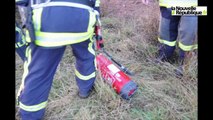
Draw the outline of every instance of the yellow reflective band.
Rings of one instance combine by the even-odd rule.
[[[159,6],[163,7],[167,7],[167,5],[165,4],[159,3]]]
[[[159,0],[159,4],[160,6],[169,8],[173,6],[174,7],[178,6],[182,7],[186,7],[197,6],[198,4],[197,0]]]
[[[169,41],[158,38],[158,41],[163,44],[165,44],[169,46],[175,46],[176,45],[176,41],[171,42]]]
[[[38,9],[34,9],[33,12],[33,17],[32,15],[33,23],[35,31],[40,31],[41,29],[41,17],[43,9],[44,8],[40,8]]]
[[[90,39],[91,43],[90,41],[88,48],[88,51],[94,55],[95,57],[95,51],[92,46],[93,46],[94,42],[93,37],[92,35]],[[95,70],[97,70],[96,59],[94,59],[94,62]]]
[[[193,45],[185,45],[180,42],[178,43],[180,44],[178,44],[180,48],[184,51],[190,51],[198,48],[198,45],[197,44]]]
[[[76,70],[78,69],[75,69],[75,75],[82,80],[88,80],[95,77],[96,73],[94,72],[91,74],[87,76],[85,76],[81,74]]]
[[[53,47],[65,45],[79,43],[85,41],[87,41],[83,39],[81,40],[70,41],[66,41],[62,42],[64,41],[60,42],[47,42],[36,40],[35,43],[36,45],[46,47]]]
[[[168,1],[166,0],[159,0],[159,6],[166,7],[168,6]]]
[[[163,4],[159,4],[159,6],[169,8],[173,6],[174,7],[176,7],[176,5],[171,5]],[[192,7],[190,6],[196,7],[198,5],[196,4],[192,5],[188,4],[190,5],[184,4],[179,7]]]
[[[31,41],[30,34],[29,36],[29,32],[30,31],[26,30],[26,41],[30,43]]]
[[[16,26],[15,29],[15,30],[21,34],[21,29]]]
[[[89,32],[94,31],[94,26],[96,22],[96,13],[93,11],[89,11],[89,22],[87,30]]]
[[[92,34],[88,32],[80,33],[59,33],[45,32],[36,32],[36,36],[40,37],[41,38],[45,38],[46,37],[51,39],[58,38],[63,38],[61,39],[66,38],[71,39],[69,38],[74,39],[78,39],[84,37],[90,37],[91,35]]]
[[[22,43],[22,44],[19,42],[18,41],[15,45],[15,48],[19,48],[25,45],[27,43]]]
[[[198,49],[198,44],[195,44],[193,48],[194,49]]]
[[[24,88],[24,82],[26,77],[29,72],[28,67],[31,61],[31,48],[30,50],[29,45],[26,49],[26,55],[24,55],[28,58],[26,59],[28,60],[24,61],[24,72],[22,77],[22,81],[18,92],[17,95],[17,100],[21,92]]]
[[[94,43],[92,38],[91,36],[90,41],[91,41],[88,46],[88,50],[91,54],[95,55],[95,50],[93,49],[93,45]]]
[[[23,104],[24,103],[19,102],[19,104],[20,108],[26,111],[33,112],[35,112],[45,108],[47,105],[47,101],[41,103],[40,104],[28,106]]]
[[[78,43],[82,42],[88,39],[93,35],[93,31],[89,31],[91,32],[81,33],[56,33],[40,32],[36,32],[36,36],[37,36],[35,43],[36,45],[50,47],[64,45]]]
[[[95,7],[99,7],[100,5],[100,0],[96,0],[95,5]]]
[[[22,39],[23,44],[22,42],[22,44],[18,42],[17,45],[16,49],[17,48],[23,46],[25,44],[26,44],[25,38],[22,31],[19,27],[16,26],[15,28],[17,32],[21,35]]]

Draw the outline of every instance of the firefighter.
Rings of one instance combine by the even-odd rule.
[[[93,39],[94,32],[94,28],[96,21],[96,15],[100,13],[99,8],[100,0],[41,0],[16,0],[16,5],[20,5],[27,6],[32,9],[32,20],[27,22],[27,26],[26,37],[30,36],[29,45],[26,50],[26,56],[27,58],[24,64],[24,71],[21,85],[17,95],[17,102],[19,106],[20,110],[19,112],[22,120],[39,120],[43,118],[47,104],[48,97],[53,80],[54,75],[67,45],[71,46],[73,54],[76,58],[75,69],[75,75],[78,88],[78,94],[80,98],[87,98],[90,94],[94,84],[96,75],[95,56],[94,43]],[[33,29],[29,29],[29,25],[33,25]],[[35,38],[32,37],[32,36],[34,32]],[[29,24],[30,21],[34,24]]]
[[[21,28],[16,22],[15,24],[15,30],[16,30],[15,34],[16,36],[15,41],[15,45],[16,51],[20,57],[23,61],[26,59],[25,54],[25,50],[26,52],[27,45],[24,33]]]
[[[172,16],[171,12],[171,8],[172,6],[176,7],[177,6],[186,7],[197,6],[197,0],[159,0],[159,3],[161,15],[159,30],[159,35],[158,40],[161,45],[158,51],[157,60],[160,61],[166,61],[170,59],[174,52],[177,44],[179,49],[178,51],[179,56],[178,61],[179,65],[177,69],[175,71],[176,75],[180,77],[183,76],[183,65],[186,54],[190,51],[197,49],[197,44],[195,44],[196,37],[197,31],[197,16]],[[145,5],[149,5],[149,0],[142,0],[142,1]],[[179,41],[177,41],[177,36],[179,39]]]

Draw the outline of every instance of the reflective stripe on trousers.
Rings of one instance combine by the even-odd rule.
[[[160,7],[161,13],[161,17],[159,31],[159,39],[158,37],[159,42],[168,46],[172,47],[176,46],[177,41],[176,43],[177,38],[179,40],[178,45],[181,49],[185,51],[189,51],[197,48],[197,44],[195,43],[195,39],[197,32],[197,18],[196,16],[192,17],[184,16],[171,16],[171,9],[166,8],[164,7]]]
[[[27,54],[27,59],[25,63],[23,79],[20,90],[19,101],[20,109],[21,107],[20,113],[23,120],[28,120],[26,119],[33,116],[36,117],[31,119],[40,119],[42,118],[44,114],[44,110],[47,104],[48,97],[53,80],[53,77],[56,71],[56,69],[63,55],[66,46],[60,47],[50,48],[46,48],[38,46],[34,45],[36,44],[31,43],[27,50],[28,56]],[[85,41],[80,43],[74,44],[71,45],[73,53],[76,58],[76,69],[82,77],[77,76],[76,74],[76,79],[79,90],[84,92],[89,91],[92,87],[94,83],[95,79],[95,66],[94,62],[95,58],[94,51],[94,46],[93,41],[89,39]],[[73,72],[75,71],[74,69]]]

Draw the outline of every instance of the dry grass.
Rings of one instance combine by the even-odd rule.
[[[140,0],[132,1],[134,0],[102,0],[103,11],[102,15],[103,35],[105,42],[105,48],[116,60],[136,73],[131,78],[138,84],[139,88],[135,95],[128,101],[124,100],[117,95],[109,85],[105,83],[98,74],[95,85],[95,92],[87,99],[81,99],[76,96],[77,88],[74,77],[74,64],[75,58],[73,57],[69,47],[67,48],[54,78],[54,82],[50,93],[48,106],[47,106],[44,120],[197,120],[197,55],[192,53],[185,66],[184,77],[180,79],[176,78],[173,71],[177,66],[177,63],[172,64],[168,63],[156,64],[152,60],[157,50],[156,42],[159,18],[158,4],[155,3],[148,7],[141,4]],[[17,55],[16,64],[16,85],[18,89],[21,78],[22,70],[22,62]]]

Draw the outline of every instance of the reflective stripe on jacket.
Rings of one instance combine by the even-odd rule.
[[[19,26],[15,24],[16,35],[16,39],[15,46],[17,48],[19,48],[25,45],[26,45],[26,40],[24,35],[23,32]]]
[[[165,7],[169,8],[173,6],[176,7],[174,6],[186,7],[197,6],[198,5],[198,1],[196,0],[159,0],[159,5]]]
[[[34,25],[36,38],[35,43],[36,44],[40,46],[51,47],[78,43],[82,42],[92,37],[94,32],[94,26],[96,22],[96,14],[93,9],[93,8],[82,4],[67,2],[50,2],[41,7],[35,7],[33,10],[33,23]],[[58,6],[56,7],[51,7],[53,6]]]
[[[92,37],[94,32],[94,26],[96,22],[96,13],[94,9],[95,8],[99,7],[100,1],[101,0],[93,0],[93,5],[92,5],[90,0],[46,0],[46,2],[45,3],[37,4],[33,4],[31,5],[33,9],[33,16],[32,16],[35,32],[36,38],[34,43],[40,46],[51,47],[52,47],[82,42]],[[28,0],[32,2],[34,0]],[[27,32],[25,36],[28,36]]]

